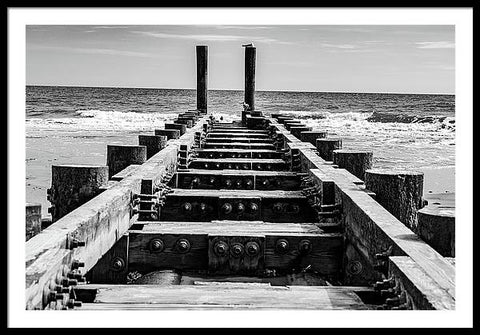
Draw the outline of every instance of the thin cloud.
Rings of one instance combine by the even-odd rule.
[[[417,48],[422,49],[451,49],[455,48],[455,44],[453,42],[445,41],[435,41],[429,42],[431,41],[427,42],[416,42]]]
[[[336,44],[326,43],[322,43],[319,45],[326,48],[343,49],[353,49],[357,48],[357,46],[352,44]]]
[[[30,45],[27,49],[36,50],[53,50],[69,52],[76,53],[91,54],[110,55],[132,57],[157,57],[157,55],[152,54],[133,51],[118,50],[114,49],[98,48],[86,48],[66,47],[48,46],[34,45]]]
[[[199,41],[221,41],[225,42],[238,41],[250,41],[267,43],[271,43],[290,44],[290,42],[286,42],[271,38],[254,36],[234,35],[212,34],[193,34],[185,35],[179,34],[165,33],[146,31],[131,31],[131,33],[140,34],[146,36],[157,38],[164,38],[183,39]]]

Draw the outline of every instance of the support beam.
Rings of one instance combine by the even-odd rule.
[[[246,46],[245,49],[245,96],[244,101],[248,106],[247,111],[255,111],[255,78],[256,56],[256,48],[252,46]]]
[[[208,83],[208,46],[196,46],[197,75],[197,109],[203,113],[207,113]]]

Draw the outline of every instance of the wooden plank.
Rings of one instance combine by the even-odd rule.
[[[268,138],[255,138],[237,137],[233,138],[229,137],[207,137],[206,139],[206,143],[222,143],[232,141],[240,143],[248,143],[252,144],[256,143],[261,144],[269,144],[273,142],[273,140]]]
[[[86,275],[87,280],[88,282],[103,283],[126,283],[128,271],[128,260],[129,238],[128,233],[125,233],[106,254],[104,254],[101,258]]]
[[[273,150],[251,149],[253,150],[243,149],[233,149],[229,150],[221,149],[196,149],[195,151],[197,158],[244,158],[267,159],[280,159],[283,157],[283,153]]]
[[[137,169],[140,165],[138,164],[131,164],[121,171],[114,175],[115,176],[110,177],[110,180],[115,181],[120,181],[125,178],[135,173]]]
[[[202,128],[203,123],[207,122],[207,118],[202,118],[199,123],[180,139],[169,141],[167,147],[142,164],[135,173],[107,189],[91,200],[68,214],[26,242],[26,289],[25,296],[27,309],[42,308],[43,290],[50,280],[55,278],[64,265],[70,267],[73,259],[77,259],[85,263],[84,271],[89,271],[95,264],[115,243],[131,225],[131,202],[133,193],[139,193],[142,179],[151,179],[159,183],[167,173],[175,170],[179,145],[184,142],[193,141],[194,132]],[[85,242],[85,246],[69,250],[74,239]]]
[[[220,158],[216,159],[202,158],[196,158],[191,161],[188,166],[190,168],[214,169],[219,170],[225,169],[246,170],[285,170],[287,167],[285,161],[281,159],[264,159],[242,158]]]
[[[230,241],[230,237],[243,239],[260,237],[266,241],[261,243],[262,254],[265,253],[264,263],[267,267],[279,270],[304,269],[310,265],[313,270],[321,274],[336,275],[339,271],[341,263],[343,239],[342,234],[330,233],[325,233],[315,225],[306,223],[296,224],[265,223],[261,222],[251,223],[243,221],[219,221],[215,222],[172,222],[150,223],[144,226],[143,230],[130,230],[129,268],[144,271],[159,269],[207,269],[206,259],[211,252],[208,248],[209,242],[212,238],[222,238],[229,245],[236,241]],[[182,238],[187,239],[192,247],[186,254],[181,254],[175,251],[175,242]],[[164,247],[161,251],[153,251],[151,246],[153,240],[161,240]],[[311,249],[303,252],[299,247],[302,241],[309,241]],[[230,264],[230,270],[239,273],[246,269],[238,264],[234,265]],[[289,244],[284,252],[279,250],[277,245],[279,239]],[[218,269],[215,265],[212,269]]]
[[[428,275],[417,263],[407,256],[395,256],[389,258],[389,273],[401,287],[403,291],[407,292],[407,298],[412,305],[412,309],[419,309],[423,310],[427,309],[446,310],[455,310],[455,302],[443,293],[443,288]]]
[[[360,288],[322,286],[303,288],[299,286],[287,286],[283,287],[263,285],[240,285],[234,283],[227,285],[187,285],[165,286],[143,285],[118,285],[114,286],[102,285],[85,285],[82,289],[97,290],[93,303],[84,303],[80,309],[84,310],[119,309],[170,309],[175,308],[190,309],[306,309],[316,310],[321,309],[347,310],[358,309],[368,309],[356,293]]]
[[[207,149],[216,149],[214,148],[228,149],[233,148],[238,149],[236,148],[243,149],[267,149],[274,150],[275,148],[273,144],[267,143],[250,143],[234,142],[230,142],[226,141],[228,142],[204,143],[203,147]]]
[[[299,190],[301,183],[300,175],[292,172],[252,170],[192,170],[187,172],[178,172],[175,177],[176,179],[175,187],[179,188],[194,189],[245,189],[268,190]]]
[[[268,133],[263,133],[255,132],[257,133],[245,132],[210,132],[208,133],[207,134],[207,139],[214,138],[228,138],[232,139],[243,138],[249,138],[268,139],[269,137]]]

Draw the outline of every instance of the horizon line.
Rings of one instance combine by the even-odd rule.
[[[336,93],[359,94],[387,94],[420,95],[451,95],[455,96],[455,93],[424,93],[402,92],[365,92],[353,91],[349,92],[345,91],[312,91],[290,90],[255,90],[255,92],[281,92],[304,93]],[[62,85],[40,84],[25,84],[26,87],[30,86],[43,87],[63,87],[86,88],[105,88],[128,89],[147,89],[170,90],[196,90],[196,88],[178,88],[156,87],[143,87],[129,86],[131,87],[123,86],[93,86],[71,85]],[[242,89],[225,89],[211,88],[207,90],[216,91],[245,91]]]

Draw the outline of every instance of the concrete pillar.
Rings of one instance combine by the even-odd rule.
[[[109,168],[106,166],[68,165],[52,165],[52,184],[51,188],[47,190],[48,195],[48,199],[52,204],[48,211],[52,214],[52,222],[54,222],[93,198],[101,192],[101,187],[108,183]]]
[[[180,130],[174,129],[155,129],[155,135],[162,136],[166,136],[168,141],[169,140],[172,139],[176,139],[180,137]]]
[[[375,199],[379,203],[400,221],[413,231],[417,232],[417,211],[423,207],[423,180],[424,176],[422,172],[398,170],[386,169],[372,169],[365,172],[365,185],[367,189],[374,192],[376,196]]]
[[[167,142],[167,136],[151,135],[139,135],[138,137],[140,146],[145,146],[147,151],[147,159],[148,159],[157,153],[165,147]]]
[[[365,171],[373,167],[373,152],[352,150],[345,149],[333,150],[333,163],[337,165],[341,168],[345,169],[363,181],[365,178]]]
[[[331,161],[333,160],[333,151],[342,148],[342,139],[336,138],[318,138],[316,141],[316,147],[319,154],[324,160]]]
[[[26,206],[26,242],[31,238],[39,233],[42,229],[41,206],[41,204],[31,203],[27,203]]]
[[[109,177],[113,176],[127,167],[132,164],[142,164],[146,161],[147,157],[147,149],[145,146],[135,145],[107,145],[107,165],[109,168]]]

